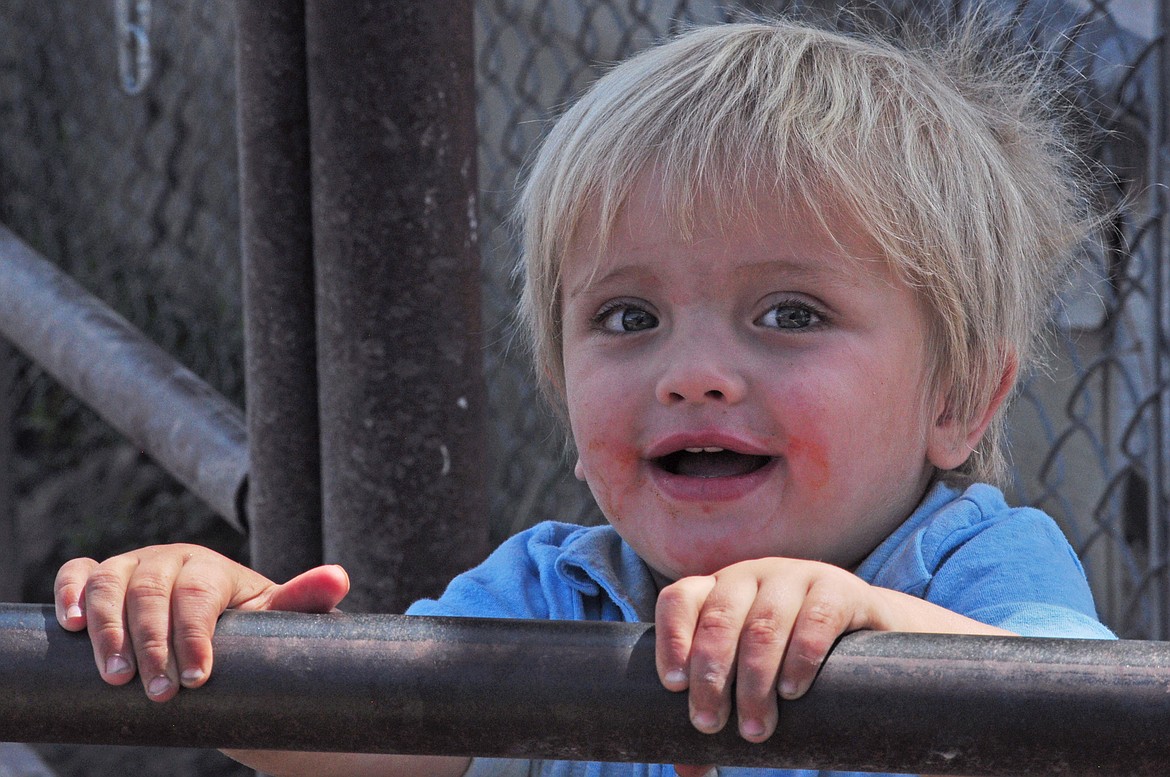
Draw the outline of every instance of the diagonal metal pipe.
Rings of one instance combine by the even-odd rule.
[[[240,410],[146,337],[141,332],[2,226],[0,228],[0,333],[42,367],[239,530],[244,531],[243,500],[248,463],[244,417]]]
[[[1170,643],[1000,638],[860,632],[842,638],[804,699],[782,703],[778,732],[764,744],[753,746],[729,731],[713,736],[699,734],[688,723],[685,695],[664,691],[655,675],[651,624],[484,620],[367,615],[228,612],[218,624],[215,674],[207,686],[160,705],[147,700],[138,683],[111,689],[97,678],[87,637],[58,629],[49,606],[1,605],[0,627],[0,740],[540,757],[579,760],[617,760],[976,775],[1161,775],[1170,761]]]

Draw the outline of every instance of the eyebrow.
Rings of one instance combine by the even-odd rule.
[[[595,264],[592,270],[584,279],[570,287],[565,287],[565,299],[571,299],[584,293],[600,285],[614,281],[621,281],[629,279],[654,279],[657,274],[647,268],[643,268],[636,266],[622,266],[602,275]]]
[[[736,268],[736,274],[770,273],[803,279],[823,279],[834,283],[847,282],[856,277],[857,270],[865,268],[874,260],[849,256],[835,262],[814,261],[788,258],[763,260],[744,264]],[[565,287],[565,299],[571,299],[606,283],[631,279],[655,280],[657,274],[650,265],[625,265],[602,274],[595,263],[592,273],[571,287]]]

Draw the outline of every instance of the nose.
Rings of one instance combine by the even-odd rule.
[[[666,405],[708,402],[734,404],[743,400],[747,390],[747,383],[734,355],[729,349],[693,343],[691,347],[675,349],[669,354],[664,354],[664,365],[656,387],[658,401]]]

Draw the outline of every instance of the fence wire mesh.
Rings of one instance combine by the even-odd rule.
[[[0,218],[226,394],[241,400],[239,279],[231,6],[226,2],[189,4],[176,0],[76,3],[65,0],[10,0],[0,12]],[[1112,174],[1107,199],[1125,204],[1084,254],[1083,269],[1064,297],[1048,370],[1028,380],[1011,415],[1013,497],[1053,513],[1083,556],[1105,620],[1126,637],[1170,638],[1168,555],[1168,301],[1164,228],[1166,54],[1162,40],[1166,3],[1152,0],[1004,0],[991,6],[1015,17],[1020,36],[1055,53],[1091,85],[1080,98],[1098,133],[1094,153]],[[710,0],[481,0],[477,8],[481,197],[486,357],[491,406],[492,520],[496,540],[542,518],[594,522],[601,519],[584,488],[574,480],[562,436],[536,396],[528,364],[512,330],[514,239],[507,221],[519,170],[551,119],[608,65],[685,26],[779,13],[835,18],[845,4],[828,0],[729,3]],[[140,539],[113,525],[140,523],[144,504],[158,520],[173,507],[188,517],[145,536],[205,530],[209,516],[150,469],[26,363],[15,383],[17,476],[22,539],[44,547],[25,556],[30,575],[53,564],[53,553],[111,552]],[[854,10],[878,19],[935,13],[960,18],[970,2],[852,3]],[[82,517],[68,542],[34,530],[67,513]],[[143,37],[120,28],[117,13],[148,21]],[[145,80],[128,91],[126,78]]]

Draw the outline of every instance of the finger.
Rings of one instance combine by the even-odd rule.
[[[86,626],[84,611],[84,595],[85,583],[98,563],[91,558],[78,558],[66,562],[59,570],[54,581],[54,603],[56,618],[62,627],[70,631],[80,631]]]
[[[840,635],[849,630],[854,614],[849,598],[840,585],[840,580],[833,582],[824,577],[817,577],[811,582],[792,629],[792,633],[781,669],[778,687],[780,695],[786,699],[797,699],[809,689],[828,653]]]
[[[739,638],[746,616],[757,593],[757,583],[754,576],[738,574],[720,574],[699,613],[690,654],[689,677],[689,698],[691,719],[696,728],[705,733],[714,733],[722,729],[731,715],[731,684],[735,681],[736,660]]]
[[[350,587],[349,577],[340,565],[326,565],[311,569],[274,588],[264,609],[314,613],[325,613],[335,610],[348,592]]]
[[[702,605],[715,584],[715,577],[708,576],[684,578],[664,588],[657,598],[655,620],[656,646],[656,666],[660,680],[667,689],[676,692],[686,690],[688,686],[689,660],[695,630]]]
[[[127,630],[125,616],[125,604],[127,585],[138,562],[132,556],[124,555],[113,558],[93,567],[86,581],[82,595],[84,617],[98,671],[105,682],[115,685],[125,684],[134,676],[135,670],[132,644]]]
[[[211,674],[213,661],[212,639],[218,618],[228,606],[236,587],[232,573],[235,563],[229,561],[226,569],[228,573],[225,578],[225,558],[218,554],[193,547],[176,575],[170,594],[171,644],[173,651],[173,662],[177,670],[179,683],[184,687],[195,688],[204,684]]]
[[[763,583],[746,617],[740,635],[736,671],[735,695],[739,732],[745,739],[755,742],[765,741],[774,732],[778,717],[776,689],[782,662],[800,605],[799,591],[794,591],[791,585],[785,586],[775,583]]]
[[[178,672],[171,644],[172,617],[171,598],[175,581],[189,557],[187,553],[177,554],[173,547],[147,549],[138,552],[139,562],[127,585],[126,594],[127,623],[141,682],[149,698],[155,701],[167,701],[178,692]]]

